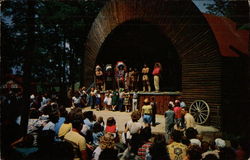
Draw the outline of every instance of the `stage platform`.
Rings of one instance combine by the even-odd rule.
[[[156,113],[159,114],[163,115],[167,109],[167,108],[169,101],[174,101],[174,100],[179,98],[180,95],[181,97],[181,92],[177,91],[171,92],[165,91],[167,92],[145,92],[139,91],[138,93],[137,91],[138,97],[138,109],[141,110],[142,105],[143,107],[143,102],[145,98],[149,98],[149,101],[153,96],[155,99],[156,104],[157,102],[157,106]],[[101,97],[102,103],[104,98],[105,92],[101,92]],[[131,105],[132,103],[132,94],[133,96],[134,92],[129,92],[131,96],[130,95]]]

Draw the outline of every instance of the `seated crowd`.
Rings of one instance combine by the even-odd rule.
[[[59,106],[57,102],[53,100],[38,108],[31,104],[28,124],[27,135],[24,136],[11,142],[6,150],[5,159],[32,160],[94,160],[172,160],[243,160],[249,158],[249,153],[244,141],[232,142],[230,146],[221,137],[217,137],[211,142],[205,141],[201,135],[200,136],[192,123],[188,114],[187,109],[181,109],[180,112],[184,117],[184,122],[181,122],[176,115],[178,108],[172,111],[170,103],[165,115],[166,119],[166,132],[163,134],[153,134],[151,130],[151,118],[147,114],[147,109],[148,101],[145,99],[142,113],[136,110],[131,113],[131,120],[124,123],[124,132],[119,132],[119,128],[117,127],[115,118],[111,116],[104,120],[103,116],[98,117],[91,111],[85,111],[84,113],[80,107],[72,107],[68,112],[64,106]],[[173,123],[167,122],[171,114],[173,119]],[[174,105],[179,105],[179,101],[176,101]]]

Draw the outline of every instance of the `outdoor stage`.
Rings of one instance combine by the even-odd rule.
[[[167,109],[167,108],[169,101],[173,101],[181,96],[181,92],[177,91],[173,92],[145,92],[139,91],[141,92],[137,92],[138,96],[138,109],[140,110],[143,105],[143,102],[145,98],[149,98],[154,97],[157,104],[157,108],[156,113],[159,114],[163,115]],[[105,94],[103,91],[101,94],[101,98],[102,104],[104,99]],[[132,103],[133,92],[129,92],[131,96],[131,101]]]

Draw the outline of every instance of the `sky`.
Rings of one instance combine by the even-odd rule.
[[[205,13],[207,10],[205,6],[203,5],[206,4],[213,4],[214,2],[214,0],[192,0],[194,4],[198,7],[201,12]]]

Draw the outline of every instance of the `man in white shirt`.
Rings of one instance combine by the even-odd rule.
[[[184,116],[184,121],[186,130],[187,129],[191,127],[194,128],[196,127],[196,123],[193,116],[189,113],[189,111],[188,107],[184,107],[183,109],[182,107],[182,113]]]

